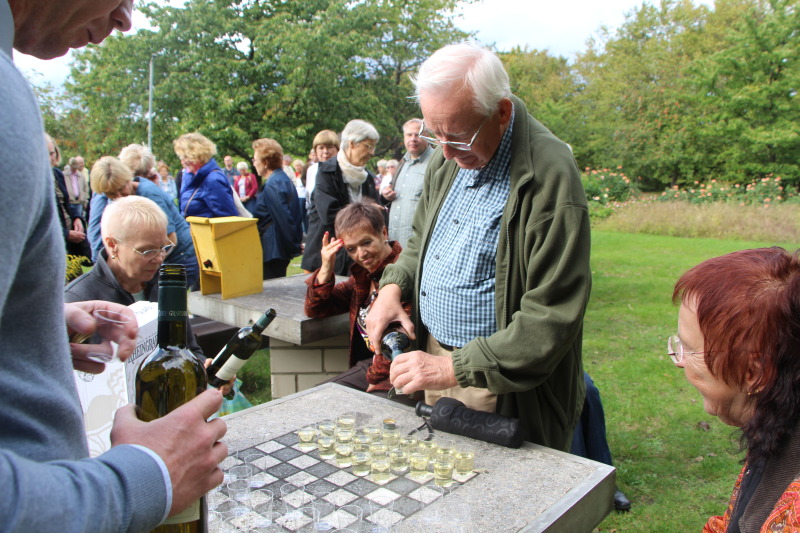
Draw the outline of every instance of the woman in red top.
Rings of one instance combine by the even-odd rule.
[[[308,287],[305,304],[305,314],[310,317],[324,317],[350,311],[350,369],[328,381],[384,396],[392,386],[388,379],[390,362],[383,356],[375,353],[368,340],[364,323],[364,319],[377,293],[380,278],[386,265],[394,263],[402,250],[398,242],[389,242],[385,219],[385,209],[371,200],[362,200],[347,205],[336,216],[334,226],[337,238],[332,238],[327,232],[323,235],[321,252],[322,266],[306,280]],[[334,267],[337,252],[343,247],[354,262],[350,269],[350,276],[346,281],[335,283]]]
[[[680,305],[677,335],[669,338],[668,353],[676,365],[684,370],[686,379],[701,393],[705,411],[742,430],[741,444],[746,451],[745,464],[736,482],[729,506],[724,515],[710,518],[704,529],[706,533],[798,531],[800,527],[800,257],[777,247],[739,251],[705,261],[684,274],[676,284],[673,297]]]
[[[237,164],[236,167],[240,174],[234,178],[234,190],[238,195],[242,203],[247,210],[253,213],[256,203],[258,192],[258,182],[256,176],[249,171],[249,165],[243,161]]]

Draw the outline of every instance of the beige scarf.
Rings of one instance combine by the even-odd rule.
[[[343,178],[348,187],[348,191],[351,202],[356,202],[360,200],[362,196],[361,191],[361,187],[366,180],[368,174],[364,167],[352,165],[347,158],[344,150],[340,150],[337,155],[337,161],[342,172]]]

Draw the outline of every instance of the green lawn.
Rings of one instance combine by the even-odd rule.
[[[592,259],[593,289],[585,320],[584,343],[584,365],[600,390],[605,407],[608,435],[620,486],[633,502],[632,512],[625,514],[612,514],[599,526],[598,531],[635,532],[699,532],[709,516],[723,513],[740,465],[737,431],[704,412],[700,396],[666,354],[666,338],[677,330],[677,309],[671,302],[672,289],[676,280],[684,271],[705,259],[741,249],[773,245],[773,243],[670,237],[594,231]],[[796,245],[784,244],[788,250]]]
[[[674,366],[666,354],[666,338],[676,332],[677,310],[671,302],[672,285],[684,271],[705,259],[740,249],[772,245],[772,243],[660,236],[594,230],[592,259],[593,289],[585,320],[584,343],[584,365],[601,392],[605,406],[609,440],[618,472],[618,484],[633,501],[632,511],[625,514],[612,514],[598,527],[599,532],[699,532],[709,516],[723,513],[740,465],[737,432],[703,411],[699,393],[687,383],[681,370]],[[254,404],[270,400],[268,350],[261,350],[241,373],[247,396]],[[290,275],[300,273],[298,259],[289,270]],[[784,243],[788,250],[797,245]]]

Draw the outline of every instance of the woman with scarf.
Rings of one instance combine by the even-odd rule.
[[[379,135],[374,125],[362,120],[352,120],[345,127],[341,135],[341,149],[335,158],[320,163],[313,192],[312,207],[309,213],[309,224],[305,250],[302,261],[302,269],[313,272],[322,266],[321,250],[323,234],[334,235],[334,223],[337,213],[348,204],[364,199],[371,199],[379,204],[379,196],[375,188],[376,178],[365,166],[374,154]],[[338,275],[348,275],[349,268],[353,261],[342,248],[336,255],[334,273]]]

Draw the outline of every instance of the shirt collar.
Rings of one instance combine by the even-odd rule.
[[[7,0],[0,0],[0,49],[4,52],[11,58],[12,54],[14,35],[14,27],[13,16]]]
[[[404,155],[404,159],[412,164],[424,162],[430,155],[434,151],[431,145],[428,144],[425,151],[423,151],[417,159],[412,158],[408,152]]]

